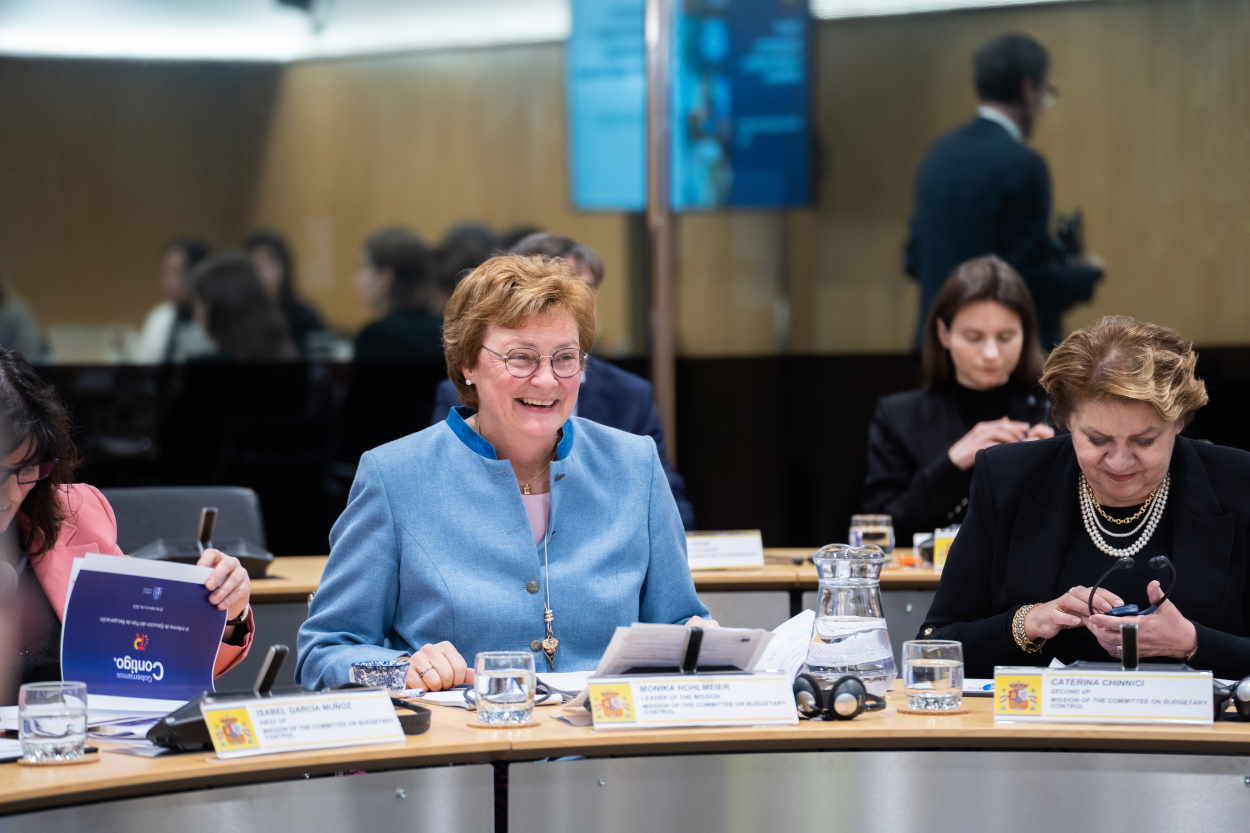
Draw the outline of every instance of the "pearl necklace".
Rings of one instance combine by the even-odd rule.
[[[1086,531],[1095,547],[1105,554],[1114,558],[1131,557],[1144,548],[1151,538],[1160,520],[1166,505],[1170,484],[1170,472],[1158,488],[1148,512],[1143,520],[1145,531],[1137,541],[1127,547],[1119,548],[1111,546],[1103,537],[1103,531],[1097,520],[1092,492],[1083,474],[1078,476],[1078,498]],[[1116,537],[1126,537],[1132,533],[1108,533]]]

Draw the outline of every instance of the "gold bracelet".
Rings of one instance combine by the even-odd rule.
[[[1019,607],[1016,611],[1012,619],[1011,629],[1013,638],[1018,648],[1023,652],[1032,654],[1039,653],[1046,639],[1030,640],[1027,636],[1025,629],[1025,620],[1030,610],[1037,606],[1033,604],[1027,604]]]
[[[1199,648],[1196,630],[1195,628],[1195,641],[1194,648],[1184,656],[1183,661],[1187,664],[1191,662],[1193,658],[1197,653]]]

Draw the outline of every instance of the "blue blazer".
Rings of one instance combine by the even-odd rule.
[[[588,361],[585,377],[578,396],[577,415],[627,432],[652,437],[659,451],[660,459],[686,529],[695,529],[695,516],[682,476],[669,466],[663,433],[658,414],[653,401],[652,388],[649,382],[638,376],[592,356]],[[451,380],[442,380],[437,389],[433,423],[441,422],[454,405],[460,404],[458,393]]]
[[[449,640],[471,665],[477,652],[492,650],[533,650],[539,671],[547,667],[545,657],[531,643],[544,637],[544,542],[535,547],[529,522],[509,461],[497,459],[493,447],[464,422],[469,409],[455,408],[443,422],[363,454],[346,508],[331,530],[331,552],[323,578],[298,637],[297,681],[310,689],[347,683],[352,662],[393,658],[419,650],[425,644]],[[550,468],[551,512],[547,538],[555,632],[560,641],[557,671],[587,670],[594,667],[617,627],[637,622],[679,623],[708,613],[696,595],[686,559],[684,531],[652,441],[575,417],[566,422]]]

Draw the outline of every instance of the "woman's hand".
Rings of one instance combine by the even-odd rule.
[[[468,667],[463,657],[449,641],[443,641],[436,644],[426,644],[417,652],[411,655],[405,683],[408,688],[435,691],[450,689],[463,684],[473,684],[475,675],[473,669]]]
[[[237,558],[211,548],[204,550],[196,565],[213,568],[211,573],[204,583],[205,588],[210,591],[209,602],[218,608],[227,612],[227,620],[238,618],[248,606],[250,599],[250,580],[245,569]]]
[[[1055,437],[1055,432],[1052,426],[1044,423],[1037,423],[1029,428],[1026,435],[1026,440],[1048,439]]]
[[[696,615],[691,617],[686,623],[686,627],[694,627],[711,628],[720,627],[717,620],[709,618],[704,618]]]
[[[985,448],[1002,443],[1018,442],[1025,439],[1030,429],[1028,423],[1003,418],[997,420],[985,421],[976,424],[964,436],[954,443],[948,451],[948,456],[954,466],[965,471],[973,467],[976,453]]]
[[[1076,585],[1062,596],[1047,603],[1035,605],[1026,615],[1024,625],[1026,636],[1031,640],[1052,638],[1062,630],[1082,626],[1090,618],[1088,609],[1090,588]],[[1104,588],[1098,588],[1093,601],[1095,611],[1101,613],[1124,603],[1120,598]]]
[[[1087,626],[1101,645],[1111,656],[1119,658],[1121,651],[1120,624],[1135,623],[1138,629],[1138,652],[1140,657],[1164,657],[1185,658],[1197,647],[1196,630],[1192,622],[1185,618],[1171,601],[1165,601],[1154,613],[1142,616],[1115,617],[1100,615],[1089,617]],[[1159,581],[1151,581],[1147,587],[1147,598],[1153,605],[1164,596]]]

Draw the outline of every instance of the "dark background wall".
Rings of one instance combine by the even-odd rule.
[[[429,424],[433,387],[445,371],[437,364],[356,369],[346,365],[292,365],[212,367],[170,371],[149,368],[59,367],[45,370],[70,401],[86,463],[81,478],[98,486],[216,483],[253,486],[261,495],[271,547],[277,554],[319,554],[328,551],[327,532],[343,506],[360,451]],[[863,475],[867,425],[878,396],[915,385],[917,363],[906,355],[802,356],[680,360],[678,378],[684,473],[702,529],[761,528],[767,546],[813,546],[845,539],[848,517],[857,510]],[[1214,348],[1201,351],[1199,368],[1213,400],[1188,430],[1189,435],[1240,447],[1250,447],[1250,429],[1245,421],[1250,389],[1250,348]],[[640,374],[647,369],[644,360],[621,363]]]

